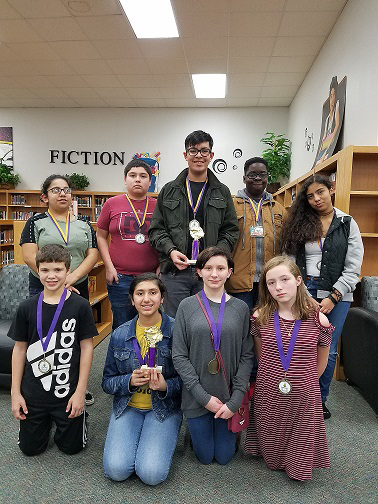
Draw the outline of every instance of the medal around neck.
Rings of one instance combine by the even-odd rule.
[[[208,362],[208,372],[213,375],[216,375],[219,371],[220,367],[219,364],[218,355],[220,347],[222,328],[225,309],[226,299],[226,293],[224,292],[222,296],[217,323],[215,321],[209,302],[204,290],[202,290],[201,293],[204,305],[208,318],[210,322],[211,328],[210,334],[213,345],[215,352],[215,357]]]
[[[211,359],[208,364],[208,372],[213,375],[214,375],[218,374],[219,370],[219,362],[217,358],[217,356],[215,356],[214,359]]]
[[[144,334],[149,344],[148,357],[148,364],[144,363],[141,367],[141,369],[148,369],[155,370],[161,373],[162,371],[162,366],[156,365],[156,347],[157,343],[163,339],[163,334],[160,329],[156,326],[151,326],[153,327],[146,328]]]
[[[277,345],[282,366],[284,370],[284,378],[280,380],[278,384],[278,388],[279,392],[283,395],[289,395],[292,390],[292,386],[286,378],[286,374],[290,366],[291,361],[293,354],[295,345],[301,324],[301,320],[296,320],[294,326],[292,333],[291,335],[289,330],[288,336],[290,337],[290,341],[288,351],[286,355],[285,354],[282,340],[282,336],[278,311],[276,310],[274,314],[274,322],[276,337]]]
[[[143,235],[143,234],[139,232],[140,233],[136,234],[135,239],[136,243],[141,244],[145,243],[146,239],[145,235]]]
[[[286,395],[290,393],[292,389],[290,382],[288,382],[286,378],[286,373],[285,376],[278,384],[278,389],[281,394]]]
[[[46,374],[50,372],[52,368],[52,367],[49,361],[44,357],[38,363],[38,367],[39,371],[43,374]]]

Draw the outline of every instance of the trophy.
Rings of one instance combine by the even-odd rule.
[[[145,329],[145,336],[149,344],[148,355],[148,364],[141,365],[141,369],[146,370],[155,370],[158,372],[162,373],[162,366],[158,366],[155,362],[156,358],[156,344],[163,339],[163,334],[157,326],[155,326]]]

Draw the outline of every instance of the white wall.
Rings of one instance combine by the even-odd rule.
[[[339,81],[347,75],[347,91],[342,148],[351,145],[377,145],[378,123],[378,94],[377,90],[378,74],[377,56],[378,40],[378,11],[377,0],[349,0],[290,107],[289,116],[289,136],[293,144],[291,179],[294,179],[311,169],[319,142],[322,108],[324,102],[328,96],[331,78],[336,75]],[[305,150],[305,140],[304,131],[306,127],[314,134],[315,152]]]
[[[14,169],[21,175],[22,181],[18,189],[38,189],[45,178],[52,173],[85,173],[90,179],[90,189],[98,191],[121,191],[123,187],[123,169],[121,165],[97,166],[80,163],[73,165],[57,163],[50,164],[50,149],[84,151],[126,151],[125,159],[129,161],[134,153],[145,151],[152,153],[158,150],[161,154],[159,187],[176,176],[186,165],[183,155],[185,136],[195,129],[202,129],[209,132],[214,140],[215,158],[224,158],[228,165],[227,171],[217,176],[235,193],[241,187],[244,161],[252,156],[261,155],[264,146],[258,141],[268,130],[278,134],[287,132],[288,108],[284,107],[275,108],[193,109],[0,109],[0,126],[13,126],[14,148]],[[243,150],[243,156],[237,160],[233,156],[233,152],[237,147]],[[237,171],[232,168],[233,164],[238,166]]]

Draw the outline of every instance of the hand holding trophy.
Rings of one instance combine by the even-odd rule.
[[[163,339],[163,335],[160,329],[156,326],[153,326],[145,329],[145,336],[149,344],[148,355],[148,363],[141,366],[141,370],[154,370],[159,373],[162,373],[162,366],[156,365],[156,344]]]

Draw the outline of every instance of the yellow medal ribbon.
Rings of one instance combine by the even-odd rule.
[[[70,226],[70,215],[69,211],[67,212],[66,223],[66,231],[64,232],[60,226],[58,222],[48,209],[47,212],[49,216],[52,220],[59,232],[62,237],[62,238],[66,245],[67,245],[69,240]]]
[[[208,181],[207,177],[206,180],[202,189],[197,199],[195,206],[194,207],[193,200],[189,179],[187,176],[186,181],[186,188],[189,202],[193,211],[194,217],[195,218],[197,212],[199,207],[206,187]]]
[[[250,202],[251,208],[253,208],[255,216],[255,220],[256,224],[258,223],[260,211],[262,206],[263,198],[260,199],[257,205],[256,204],[251,198],[248,198],[249,202]]]
[[[143,216],[142,221],[140,220],[136,210],[133,204],[127,194],[125,194],[126,197],[133,211],[135,217],[139,225],[139,229],[141,229],[145,222],[147,212],[148,208],[148,197],[146,197],[146,200],[144,212]]]

